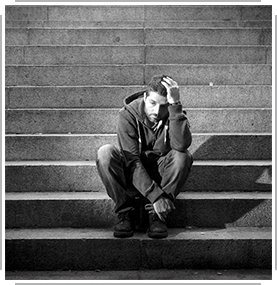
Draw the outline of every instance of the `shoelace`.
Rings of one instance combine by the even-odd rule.
[[[154,208],[152,204],[146,204],[145,206],[145,210],[146,210],[150,213],[155,213],[155,212]]]

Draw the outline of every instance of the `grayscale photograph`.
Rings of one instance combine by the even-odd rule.
[[[273,209],[272,202],[272,31],[273,7],[267,0],[244,4],[203,4],[178,2],[106,4],[80,3],[19,3],[7,5],[3,8],[5,84],[5,219],[5,280],[272,280],[273,259],[272,244]]]

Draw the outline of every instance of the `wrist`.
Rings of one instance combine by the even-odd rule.
[[[169,105],[173,106],[177,105],[181,105],[181,102],[178,100],[179,101],[169,102]]]

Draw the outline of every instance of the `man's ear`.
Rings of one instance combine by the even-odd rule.
[[[145,103],[147,96],[146,92],[145,91],[143,95],[144,101]]]

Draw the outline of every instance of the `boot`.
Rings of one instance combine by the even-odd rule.
[[[114,237],[123,238],[129,237],[133,236],[133,227],[132,222],[133,224],[132,218],[132,214],[133,210],[129,210],[127,211],[118,213],[118,217],[119,221],[117,225],[114,228]]]
[[[148,210],[149,220],[148,236],[151,238],[165,238],[169,235],[168,234],[166,223],[161,220],[160,219],[156,213],[154,209],[152,204],[147,204],[145,207],[146,210]]]

